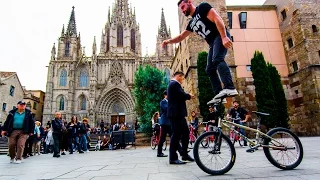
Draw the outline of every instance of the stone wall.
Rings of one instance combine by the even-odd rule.
[[[17,107],[17,102],[21,100],[23,100],[24,94],[24,92],[19,80],[17,74],[15,74],[0,82],[2,83],[1,84],[0,87],[0,107],[1,105],[0,114],[0,122],[4,123],[9,112],[9,111],[13,109],[13,106]],[[11,85],[15,87],[13,96],[9,96],[11,95],[9,94]],[[2,111],[3,103],[6,103],[6,110],[4,111]]]

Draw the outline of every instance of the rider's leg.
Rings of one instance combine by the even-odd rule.
[[[246,136],[245,130],[242,128],[240,128],[240,133],[245,136]],[[247,146],[247,142],[244,138],[244,146]],[[240,125],[244,125],[244,123],[242,122],[240,122]]]
[[[234,96],[232,95],[237,95],[238,93],[235,89],[232,79],[231,72],[226,62],[225,61],[225,57],[227,53],[227,49],[223,46],[221,36],[217,36],[213,42],[212,46],[213,48],[213,53],[212,58],[213,66],[217,68],[220,76],[221,81],[223,82],[224,86],[223,90],[218,93],[220,94],[216,94],[215,99],[220,98],[223,96],[229,95]],[[227,34],[230,39],[230,35],[228,31]],[[213,84],[213,86],[220,86],[217,84]],[[220,85],[221,87],[221,82]]]
[[[221,82],[217,73],[217,67],[213,62],[213,53],[214,48],[211,46],[209,50],[207,60],[206,73],[208,74],[210,81],[211,84],[214,92],[214,96],[218,94],[222,89]]]

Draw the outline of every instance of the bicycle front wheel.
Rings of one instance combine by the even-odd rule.
[[[287,129],[283,128],[275,128],[268,132],[267,135],[268,135],[274,139],[265,138],[264,141],[264,145],[268,146],[270,147],[264,147],[263,149],[266,156],[270,163],[277,167],[281,169],[288,170],[294,169],[296,167],[300,164],[303,158],[303,148],[301,143],[299,139],[294,133]]]
[[[221,175],[227,173],[233,166],[235,162],[236,156],[235,148],[229,138],[220,132],[214,132],[210,131],[212,132],[207,132],[199,136],[195,143],[194,148],[194,158],[196,162],[200,169],[209,174],[214,175]],[[201,144],[201,142],[206,142],[209,144],[204,147]]]

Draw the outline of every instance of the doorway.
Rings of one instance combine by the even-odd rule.
[[[119,124],[124,123],[125,123],[125,115],[111,115],[111,123],[112,125],[116,124],[118,119],[119,119]]]

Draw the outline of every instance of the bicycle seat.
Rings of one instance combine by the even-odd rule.
[[[259,115],[268,116],[271,115],[269,113],[265,113],[256,111],[253,111],[251,112]]]

